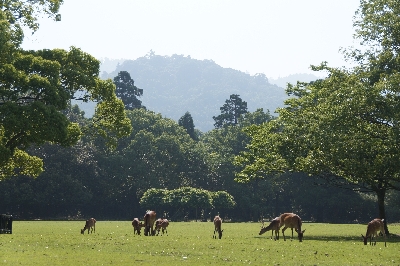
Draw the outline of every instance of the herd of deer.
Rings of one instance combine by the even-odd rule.
[[[293,238],[293,228],[297,232],[299,241],[302,242],[305,230],[301,230],[302,222],[300,217],[293,213],[284,213],[274,219],[273,219],[267,227],[262,226],[259,235],[261,235],[268,231],[272,231],[271,240],[274,236],[274,240],[279,240],[279,230],[283,226],[282,233],[285,242],[286,240],[284,232],[287,228],[291,228],[292,234],[292,240]],[[158,235],[162,230],[162,236],[165,232],[168,236],[167,228],[169,224],[169,220],[160,218],[156,220],[156,211],[147,211],[144,217],[144,223],[140,222],[138,218],[133,218],[132,225],[134,230],[134,234],[141,235],[141,228],[144,227],[144,232],[145,236],[152,235],[150,236]],[[385,248],[386,246],[386,237],[384,227],[384,219],[375,219],[368,223],[366,235],[361,235],[366,246],[369,238],[371,246],[374,239],[374,245],[376,245],[376,238],[379,232],[385,237]],[[217,238],[216,234],[218,234],[218,238],[221,239],[223,231],[221,228],[222,226],[222,219],[216,215],[213,221],[214,225],[214,231],[213,238]],[[83,235],[86,229],[92,233],[95,232],[96,219],[92,218],[87,220],[83,229],[80,230]]]

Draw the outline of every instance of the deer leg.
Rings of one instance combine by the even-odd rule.
[[[381,232],[383,235],[385,243],[385,248],[386,246],[386,235],[384,231],[381,231]]]
[[[284,231],[288,228],[285,226],[282,230],[282,234],[284,238],[284,241],[286,241]]]

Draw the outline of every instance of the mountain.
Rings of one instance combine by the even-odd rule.
[[[269,78],[269,82],[283,88],[286,88],[286,86],[289,82],[290,83],[294,85],[299,81],[304,82],[308,82],[316,80],[322,78],[312,74],[293,74],[285,77],[280,77],[276,79]]]
[[[283,107],[283,103],[287,96],[284,89],[287,83],[298,78],[302,81],[309,81],[304,77],[315,81],[316,77],[298,74],[270,81],[264,74],[251,75],[234,69],[221,67],[211,60],[199,60],[183,55],[162,56],[151,53],[135,60],[107,59],[102,59],[102,78],[114,78],[121,71],[128,71],[135,82],[136,86],[144,91],[143,96],[139,98],[147,109],[161,114],[165,117],[178,121],[187,111],[192,115],[196,129],[206,132],[214,128],[214,121],[212,117],[221,114],[220,108],[232,94],[238,94],[242,100],[247,102],[249,111],[253,112],[260,107],[274,115],[276,108]],[[89,116],[93,115],[94,109],[94,104],[81,104],[80,108]],[[115,70],[109,72],[110,68]]]

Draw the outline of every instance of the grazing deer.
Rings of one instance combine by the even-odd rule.
[[[284,232],[287,228],[291,228],[292,234],[292,240],[293,238],[293,228],[295,229],[298,234],[298,238],[301,243],[303,239],[303,235],[305,231],[304,229],[302,232],[301,228],[302,224],[301,218],[297,215],[293,213],[285,213],[280,215],[280,227],[284,226],[283,230],[282,228],[282,233],[285,241],[286,241]]]
[[[260,232],[259,231],[259,235],[261,235],[268,231],[272,230],[272,231],[271,240],[275,231],[275,236],[274,240],[280,239],[279,238],[280,221],[280,217],[275,217],[267,227],[263,227],[262,225]]]
[[[214,221],[214,228],[215,226],[213,237],[214,238],[216,239],[217,238],[215,234],[217,233],[215,232],[218,232],[218,236],[220,240],[222,237],[223,230],[221,230],[222,220],[219,216],[215,216]]]
[[[141,221],[140,223],[138,218],[134,218],[132,222],[132,225],[134,230],[134,234],[140,235],[141,233],[141,227],[144,227],[144,225]]]
[[[378,232],[382,233],[385,239],[385,248],[386,246],[386,237],[384,227],[384,219],[375,219],[368,223],[367,227],[367,231],[365,236],[361,235],[363,239],[364,243],[364,245],[367,245],[368,237],[370,240],[370,245],[372,245],[372,239],[374,239],[374,245],[376,245],[376,237],[378,236]],[[375,236],[375,240],[374,238]]]
[[[156,212],[154,211],[147,211],[144,217],[144,228],[145,226],[144,232],[145,236],[148,236],[149,234],[152,236],[154,236],[155,235],[154,224],[156,220]]]
[[[95,226],[96,220],[93,218],[88,219],[90,220],[86,220],[85,225],[83,229],[81,229],[81,234],[85,234],[84,233],[87,228],[88,231],[88,235],[90,230],[90,233],[93,233],[93,230],[95,233]]]
[[[158,219],[156,222],[155,229],[157,232],[156,236],[157,235],[158,235],[160,231],[161,228],[162,231],[162,235],[164,235],[164,230],[167,235],[168,235],[167,228],[169,224],[169,221],[166,219]]]

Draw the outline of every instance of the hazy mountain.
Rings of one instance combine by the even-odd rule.
[[[268,109],[272,114],[278,106],[282,106],[283,101],[286,97],[283,89],[275,85],[270,84],[264,74],[251,75],[233,69],[221,67],[211,60],[199,60],[193,59],[189,56],[178,55],[168,56],[160,56],[152,54],[133,60],[127,60],[117,66],[114,72],[102,76],[102,78],[113,78],[121,71],[128,71],[135,82],[136,86],[144,90],[143,95],[140,99],[146,108],[178,121],[188,110],[192,116],[196,128],[204,132],[213,128],[214,121],[212,117],[221,114],[220,109],[231,94],[239,94],[242,100],[248,102],[248,111],[254,111],[258,108]]]
[[[307,82],[314,81],[320,78],[320,77],[317,76],[312,74],[294,74],[284,77],[280,77],[276,79],[269,78],[269,82],[283,88],[286,88],[287,83],[295,84],[298,82],[296,81]]]
[[[205,132],[214,128],[214,121],[212,117],[221,114],[220,109],[231,94],[238,94],[242,100],[247,102],[249,111],[254,111],[258,108],[268,109],[273,116],[277,107],[282,107],[287,96],[284,91],[287,82],[296,83],[297,80],[306,81],[316,80],[316,76],[304,74],[298,74],[278,79],[270,80],[263,74],[251,75],[234,69],[221,67],[211,60],[199,60],[193,59],[189,56],[178,55],[168,56],[160,56],[152,54],[133,60],[119,60],[103,59],[101,69],[103,78],[114,78],[121,71],[128,71],[135,82],[136,86],[144,90],[143,96],[139,98],[147,109],[160,113],[165,117],[171,118],[178,121],[188,110],[193,117],[195,128]],[[92,116],[94,111],[94,104],[80,104],[80,108],[85,111],[86,116]],[[113,68],[112,72],[106,71]]]
[[[109,73],[115,70],[117,66],[125,61],[127,59],[112,59],[105,57],[107,58],[101,58],[100,61],[101,62],[100,69],[100,73],[107,72]],[[107,73],[103,73],[106,75],[107,75]]]

